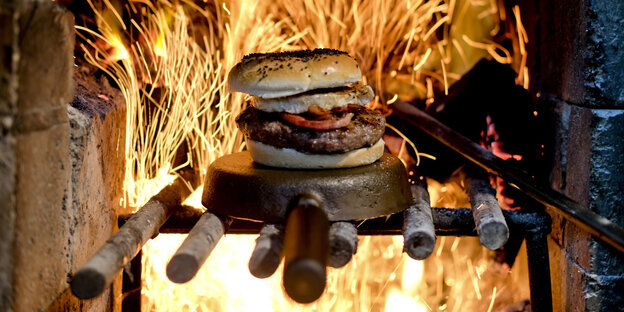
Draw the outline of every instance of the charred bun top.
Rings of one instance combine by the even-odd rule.
[[[272,53],[257,53],[246,55],[230,72],[228,78],[228,87],[230,91],[237,91],[264,98],[275,98],[293,95],[320,88],[330,88],[346,86],[361,80],[361,72],[356,60],[345,52],[331,49],[316,49],[314,50],[306,50]]]

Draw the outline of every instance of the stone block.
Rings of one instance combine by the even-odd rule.
[[[16,215],[15,196],[16,189],[15,185],[16,179],[16,140],[14,132],[14,127],[17,110],[17,70],[18,66],[17,59],[19,54],[17,41],[18,35],[17,13],[11,3],[0,2],[0,9],[0,204],[0,243],[0,311],[9,311],[12,304],[13,293],[12,289],[13,277],[13,256],[14,228]]]
[[[110,87],[104,78],[96,80],[80,73],[76,80],[76,95],[68,109],[71,128],[71,139],[70,146],[72,169],[72,201],[71,210],[73,221],[71,226],[72,272],[78,270],[112,234],[117,227],[117,211],[120,206],[123,189],[125,127],[125,106],[117,103],[123,103],[123,97],[119,91]]]
[[[0,134],[0,204],[0,237],[3,237],[0,241],[0,311],[9,311],[12,304],[12,300],[13,294],[12,290],[13,274],[13,251],[15,216],[16,218],[15,201],[15,179],[16,181],[15,139],[12,135],[6,134]]]
[[[14,211],[16,212],[13,251],[13,297],[12,310],[17,311],[35,311],[46,308],[66,287],[70,263],[68,257],[69,216],[64,204],[71,195],[69,185],[71,167],[69,161],[69,124],[65,107],[72,99],[74,33],[71,15],[54,2],[41,0],[21,1],[17,23],[19,30],[19,52],[17,98],[17,115],[15,121],[16,186]]]
[[[10,115],[15,114],[16,110],[17,88],[17,61],[19,56],[18,45],[18,27],[17,20],[18,14],[14,8],[3,2],[0,5],[0,118],[4,118]],[[0,125],[1,128],[5,125]]]
[[[576,262],[567,251],[559,248],[553,241],[549,239],[551,281],[552,285],[553,303],[553,311],[621,311],[624,297],[622,290],[624,286],[624,275],[601,275],[592,273]]]
[[[562,1],[539,1],[540,5],[538,17],[529,18],[539,18],[540,27],[534,32],[535,40],[539,42],[535,48],[536,55],[532,56],[538,58],[536,62],[538,66],[533,69],[536,77],[531,77],[539,80],[537,88],[544,95],[551,94],[566,101],[573,103],[582,103],[584,96],[583,89],[584,69],[584,36],[583,1],[566,0]]]
[[[585,94],[585,103],[592,106],[613,107],[624,107],[624,89],[622,85],[624,78],[624,35],[624,2],[608,0],[584,0],[586,8],[585,16],[586,22],[586,27],[585,31],[586,37],[585,60],[584,80]]]
[[[120,199],[123,193],[123,180],[125,152],[125,107],[121,92],[109,86],[105,77],[95,78],[95,71],[87,66],[77,67],[75,98],[67,108],[71,128],[70,153],[72,171],[71,178],[71,200],[66,204],[69,217],[69,246],[70,272],[75,272],[98,250],[117,228],[117,211],[121,203]],[[60,309],[67,311],[120,311],[121,274],[114,284],[97,297],[86,301],[79,300],[67,290],[48,307],[47,311],[56,311]]]
[[[571,312],[578,311],[585,311],[585,305],[583,288],[575,286],[581,285],[582,280],[581,271],[578,266],[568,258],[566,252],[550,238],[548,241],[549,250],[551,281],[553,305],[553,311],[567,311]]]
[[[18,164],[16,205],[17,209],[14,252],[15,261],[14,272],[14,311],[35,311],[47,307],[63,290],[66,286],[69,262],[68,255],[69,217],[63,202],[70,196],[69,183],[70,167],[68,154],[69,128],[68,124],[62,123],[43,130],[20,134],[18,138],[17,151]]]
[[[584,274],[583,279],[583,285],[587,285],[585,289],[587,301],[587,307],[586,311],[590,312],[607,311],[620,311],[624,310],[622,304],[624,301],[624,292],[621,291],[624,289],[624,275],[604,275]]]
[[[591,210],[609,219],[620,226],[624,226],[624,211],[618,209],[624,201],[624,158],[622,154],[624,150],[624,110],[610,109],[590,109],[571,105],[567,147],[566,194]],[[577,254],[577,261],[586,269],[593,273],[601,275],[617,275],[624,274],[624,256],[601,243],[590,240],[590,235],[574,226],[569,226],[566,230],[566,246],[579,250],[587,250],[588,256]]]
[[[28,115],[27,125],[45,127],[37,122],[46,122],[50,115],[57,116],[67,122],[66,106],[73,98],[73,83],[74,60],[73,53],[75,36],[73,15],[57,4],[46,0],[29,0],[20,13],[19,25],[20,29],[20,39],[19,43],[20,55],[19,82],[19,110],[22,115]],[[46,116],[47,120],[40,120]]]
[[[559,102],[553,109],[556,123],[555,142],[562,149],[554,152],[555,164],[552,176],[552,186],[589,209],[609,219],[620,226],[624,226],[624,211],[619,209],[624,201],[624,139],[624,109],[598,109],[586,108]],[[549,245],[555,307],[575,310],[579,306],[588,306],[582,311],[613,311],[607,307],[624,306],[624,297],[613,291],[620,286],[624,275],[624,256],[606,244],[595,239],[584,230],[554,213],[550,213],[553,217],[553,227]],[[565,302],[577,300],[576,298],[583,298],[583,305],[576,303],[568,306]],[[576,292],[575,288],[583,290],[579,293],[569,296],[566,292]]]
[[[624,1],[592,0],[581,1],[567,0],[541,2],[539,17],[540,28],[532,34],[538,42],[536,49],[537,65],[535,74],[539,80],[538,90],[545,94],[551,94],[568,102],[598,108],[624,108],[624,89],[620,87],[624,77],[624,73],[621,69],[624,65]]]
[[[570,121],[570,126],[567,156],[567,191],[570,196],[595,212],[624,227],[624,211],[615,208],[624,201],[624,159],[622,155],[624,148],[624,110],[596,109],[589,109],[576,106],[572,106]]]

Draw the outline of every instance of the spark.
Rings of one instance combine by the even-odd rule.
[[[125,148],[126,162],[123,197],[119,204],[131,209],[139,207],[172,179],[183,165],[194,168],[202,180],[210,163],[222,155],[243,150],[245,146],[234,120],[246,105],[244,95],[227,93],[226,80],[228,71],[243,55],[254,52],[273,52],[306,48],[327,47],[344,50],[357,58],[363,73],[363,81],[395,95],[388,102],[379,104],[382,110],[404,95],[405,90],[413,90],[412,98],[431,104],[438,93],[444,92],[478,59],[487,54],[506,62],[511,53],[477,36],[471,46],[454,26],[458,20],[477,23],[479,19],[492,19],[494,26],[503,9],[494,14],[493,1],[479,10],[476,1],[462,0],[403,1],[384,0],[372,1],[320,0],[263,2],[259,1],[214,0],[201,3],[191,0],[128,0],[125,8],[132,14],[125,14],[109,0],[96,7],[93,0],[88,0],[95,13],[97,30],[76,26],[87,61],[105,72],[121,90],[127,107]],[[229,236],[218,246],[206,267],[223,269],[201,271],[216,285],[193,283],[186,291],[156,279],[165,280],[164,263],[183,237],[161,235],[160,242],[148,245],[144,250],[148,263],[144,267],[146,310],[151,310],[182,294],[184,310],[247,310],[261,306],[271,307],[276,298],[269,298],[269,293],[282,297],[279,273],[263,285],[239,267],[247,266],[243,261],[233,268],[231,255],[250,254],[254,237]],[[329,270],[327,296],[308,308],[312,310],[344,310],[369,311],[382,305],[376,298],[385,298],[396,283],[407,281],[398,269],[405,261],[395,239],[363,237],[354,260],[340,271]],[[422,283],[414,283],[402,291],[429,310],[452,291],[458,294],[443,305],[454,312],[471,300],[458,295],[471,282],[470,275],[455,278],[455,287],[450,290],[443,286],[445,271],[467,261],[459,256],[463,243],[453,239],[451,248],[443,248],[446,241],[443,237],[435,255],[436,275],[424,274]],[[217,300],[230,285],[218,281],[220,274],[236,274],[222,279],[256,286],[259,305],[234,307],[229,303],[207,303],[212,298]],[[418,152],[415,144],[389,124],[415,152],[418,162],[421,157],[436,159],[431,155]],[[185,204],[202,208],[199,202],[201,186]],[[386,257],[370,257],[375,252],[398,259],[398,266],[389,266]],[[178,150],[186,151],[186,158],[180,163],[173,164]],[[286,302],[282,310],[300,310],[299,306]],[[526,41],[526,30],[519,28],[518,41]],[[528,84],[528,69],[521,70],[523,83]],[[197,292],[200,303],[186,297],[193,291]],[[448,265],[438,260],[447,257],[453,258],[455,264]],[[348,292],[350,299],[330,295]],[[400,82],[394,90],[388,82]],[[514,9],[514,17],[519,20],[519,10]],[[394,272],[396,280],[388,280]],[[428,290],[425,284],[436,285]]]
[[[494,304],[496,297],[497,290],[496,286],[494,286],[493,291],[491,298],[491,301],[489,306],[487,312],[491,312],[494,306]]]

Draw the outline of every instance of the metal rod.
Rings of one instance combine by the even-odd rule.
[[[167,186],[152,198],[136,213],[111,237],[105,243],[73,276],[71,282],[71,289],[73,294],[80,299],[89,299],[98,296],[112,282],[114,278],[131,259],[135,257],[146,241],[157,234],[161,225],[169,218],[172,213],[190,193],[181,178],[177,178],[173,183]]]
[[[258,278],[266,278],[270,276],[275,272],[279,265],[283,256],[284,224],[273,224],[269,223],[264,225],[260,231],[260,234],[256,240],[256,244],[249,261],[248,267],[251,274]]]
[[[487,248],[491,250],[496,250],[503,246],[507,241],[509,237],[509,231],[500,207],[496,198],[496,192],[491,186],[489,182],[481,178],[472,177],[469,175],[465,180],[474,218],[476,227],[479,237],[480,243]]]
[[[547,187],[536,186],[529,175],[492,154],[492,153],[441,123],[434,118],[410,104],[397,99],[393,105],[393,111],[410,123],[489,172],[501,177],[511,185],[517,188],[539,202],[561,214],[593,235],[624,253],[624,229],[605,218],[591,211],[560,193]]]
[[[284,265],[283,282],[284,288],[289,297],[300,303],[311,303],[320,297],[326,287],[326,269],[328,258],[328,241],[329,223],[326,213],[320,206],[320,201],[310,196],[302,196],[287,217],[284,244]]]
[[[541,230],[537,228],[526,232],[525,237],[527,249],[527,255],[529,275],[531,311],[538,312],[552,312],[552,298],[549,259],[547,240],[548,231]]]
[[[459,235],[466,236],[477,236],[471,208],[431,208],[432,216],[436,235],[447,236]],[[368,219],[357,224],[358,235],[402,235],[404,220],[403,212],[386,217]],[[511,234],[517,231],[523,232],[538,227],[545,228],[550,226],[551,220],[548,214],[541,212],[530,212],[502,210]],[[160,229],[161,233],[188,233],[192,226],[201,218],[201,213],[185,213],[181,214],[175,213]],[[246,220],[234,219],[226,230],[226,234],[259,234],[263,223]],[[120,223],[128,219],[130,215],[120,216]]]
[[[412,205],[405,210],[402,230],[404,238],[404,250],[412,259],[421,260],[427,258],[433,251],[435,247],[436,237],[430,203],[430,199],[426,183],[424,180],[416,180],[415,184],[411,185],[412,201]]]
[[[196,274],[224,234],[225,229],[222,221],[215,215],[209,212],[205,212],[197,223],[191,230],[186,238],[169,262],[166,269],[167,276],[172,282],[179,283],[185,283],[191,280]]]
[[[329,259],[328,263],[330,267],[338,268],[342,267],[348,263],[357,251],[358,242],[357,229],[351,222],[333,222],[330,227],[329,232]]]
[[[122,282],[121,311],[141,311],[141,302],[142,296],[141,292],[142,286],[142,251],[139,251],[137,255],[133,258],[129,264],[125,266]]]

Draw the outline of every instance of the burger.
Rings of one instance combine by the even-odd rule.
[[[259,53],[246,55],[230,72],[228,78],[228,89],[233,92],[243,92],[252,96],[251,105],[237,117],[236,122],[245,137],[248,151],[255,162],[272,167],[317,169],[353,167],[373,163],[383,155],[384,145],[382,138],[385,126],[385,119],[383,115],[364,106],[375,97],[371,87],[360,83],[361,73],[357,61],[345,52],[331,49],[316,49],[275,53]]]

